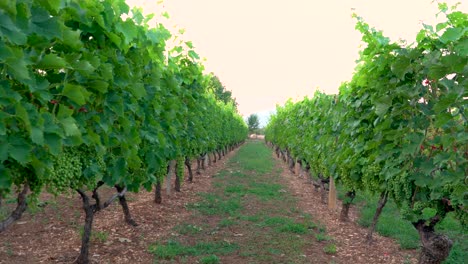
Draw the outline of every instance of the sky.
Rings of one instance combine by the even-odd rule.
[[[196,52],[205,59],[204,64],[207,72],[212,72],[219,77],[227,90],[231,90],[238,103],[239,112],[245,116],[260,112],[262,121],[278,104],[282,104],[289,98],[299,100],[306,96],[312,96],[317,89],[326,93],[337,93],[340,84],[351,79],[361,44],[361,36],[354,28],[356,21],[350,17],[354,11],[372,26],[380,30],[393,40],[406,39],[410,43],[414,41],[417,33],[422,27],[422,23],[436,24],[437,4],[429,0],[246,0],[167,0],[158,4],[156,0],[126,0],[129,5],[142,7],[145,14],[153,13],[160,14],[165,11],[169,13],[171,19],[159,21],[174,32],[185,28],[184,40],[193,42]],[[458,9],[467,12],[467,3],[462,3]],[[459,1],[445,1],[451,5]]]

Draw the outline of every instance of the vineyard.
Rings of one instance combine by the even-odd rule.
[[[221,100],[215,76],[203,74],[203,68],[190,42],[183,42],[168,50],[166,44],[173,34],[161,24],[150,28],[148,22],[152,17],[144,17],[139,9],[130,10],[123,0],[89,1],[2,1],[0,5],[0,86],[0,198],[17,192],[17,206],[0,224],[0,231],[6,230],[44,191],[56,195],[75,193],[81,197],[85,214],[85,219],[81,251],[76,263],[89,263],[89,243],[94,215],[108,206],[117,198],[122,206],[127,224],[135,225],[125,198],[126,192],[155,189],[155,203],[161,203],[161,189],[166,177],[167,187],[170,192],[171,175],[176,171],[176,190],[180,191],[184,167],[188,169],[192,180],[190,159],[197,158],[201,162],[208,159],[220,158],[247,138],[247,128],[232,99]],[[115,188],[116,192],[107,201],[100,197],[98,189],[104,186]]]
[[[449,256],[454,241],[436,231],[437,224],[442,222],[450,213],[466,227],[467,219],[468,185],[467,181],[468,169],[468,55],[468,15],[441,3],[440,10],[447,19],[434,27],[427,25],[420,31],[414,44],[393,43],[380,32],[372,28],[358,16],[356,27],[362,34],[365,47],[361,52],[359,61],[351,81],[342,84],[338,96],[316,92],[313,97],[294,103],[290,101],[277,108],[277,114],[273,116],[266,130],[266,140],[273,145],[278,156],[286,160],[292,170],[297,163],[312,177],[317,188],[329,190],[336,183],[346,190],[341,217],[346,222],[349,205],[358,192],[371,192],[380,196],[372,225],[368,234],[368,241],[372,240],[372,233],[383,208],[389,199],[395,202],[403,218],[410,222],[420,234],[421,252],[419,263],[440,263]]]
[[[226,263],[344,263],[348,260],[381,263],[403,261],[405,254],[394,248],[395,256],[380,256],[380,249],[365,256],[349,255],[352,247],[325,234],[336,209],[336,185],[341,201],[339,220],[349,228],[355,198],[362,194],[379,197],[366,239],[371,251],[379,218],[387,203],[393,203],[402,219],[413,226],[420,238],[419,263],[441,263],[451,256],[451,248],[467,249],[463,237],[457,240],[439,231],[442,222],[452,220],[466,235],[468,191],[468,14],[439,3],[440,12],[446,19],[435,26],[424,25],[413,43],[393,42],[356,15],[356,27],[365,43],[352,79],[342,84],[337,96],[316,92],[312,97],[278,106],[265,131],[265,141],[274,151],[276,158],[260,141],[250,141],[232,156],[246,140],[249,130],[237,108],[237,102],[213,73],[207,74],[190,41],[179,41],[179,33],[172,32],[137,8],[130,9],[124,0],[83,1],[79,0],[5,0],[0,5],[0,236],[16,241],[47,243],[30,237],[20,227],[27,222],[30,229],[52,228],[48,238],[36,233],[40,239],[63,240],[63,247],[55,245],[64,258],[38,250],[40,256],[15,255],[9,240],[3,241],[0,263],[48,262],[92,263],[102,261],[128,262],[127,253],[137,262],[220,263],[219,256]],[[302,212],[309,204],[288,193],[304,191],[287,183],[295,180],[281,174],[280,159],[287,163],[288,170],[309,182],[300,188],[319,190],[316,215],[323,215],[321,203],[330,205],[328,215],[316,220],[313,212]],[[110,252],[100,251],[119,259],[97,255],[96,244]],[[108,240],[108,236],[126,246],[118,248]],[[117,200],[123,214],[114,212]],[[96,223],[106,232],[94,232]],[[74,239],[79,239],[79,250],[74,247]],[[416,261],[409,252],[406,261]],[[63,221],[63,215],[73,220]],[[384,245],[394,245],[385,239]]]

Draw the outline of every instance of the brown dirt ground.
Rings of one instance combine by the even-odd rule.
[[[338,202],[338,207],[336,211],[330,211],[327,204],[321,203],[321,193],[314,188],[305,177],[301,178],[297,175],[290,172],[287,165],[273,155],[278,162],[282,164],[283,171],[282,176],[294,196],[298,199],[299,207],[307,213],[310,213],[314,219],[319,221],[326,226],[328,234],[336,241],[337,251],[336,255],[338,263],[417,263],[417,250],[401,250],[399,246],[392,238],[384,237],[374,233],[373,238],[373,242],[370,246],[366,241],[367,229],[357,224],[357,220],[359,217],[357,208],[352,206],[349,211],[349,215],[350,221],[346,222],[339,221],[339,217],[342,203]]]
[[[260,227],[252,222],[237,219],[236,217],[229,217],[226,219],[232,219],[237,223],[231,226],[225,227],[220,226],[220,220],[225,218],[218,215],[207,215],[194,212],[190,222],[191,225],[204,228],[202,232],[195,234],[179,234],[181,233],[170,234],[162,239],[164,241],[171,239],[175,239],[186,245],[194,245],[198,242],[202,241],[217,242],[226,242],[230,244],[240,245],[241,249],[232,253],[219,255],[220,263],[240,263],[271,264],[294,263],[298,264],[313,263],[337,263],[336,256],[326,254],[323,249],[327,242],[318,242],[314,236],[315,232],[304,234],[295,234],[285,233],[280,235],[271,233],[271,228],[267,227]],[[270,212],[270,216],[283,216],[287,215],[297,222],[301,222],[302,212],[295,201],[295,198],[289,200],[289,195],[282,200],[261,201],[254,195],[248,194],[242,197],[242,215],[247,216],[253,216],[260,212]],[[300,255],[288,254],[274,254],[268,251],[266,248],[274,247],[282,239],[289,241],[291,238],[301,240],[305,240],[305,244],[300,247],[302,251]],[[170,260],[158,260],[158,263],[199,263],[199,257],[188,256],[183,262],[181,258]],[[262,177],[266,182],[277,175],[278,171],[282,171],[281,165],[277,163],[273,174],[267,174]],[[214,179],[214,183],[226,186],[226,184],[233,183],[232,179],[223,178],[221,179]],[[221,196],[225,196],[225,192],[223,188],[212,189],[210,193]],[[238,178],[234,180],[241,185],[247,185],[252,179]],[[225,169],[232,172],[239,169],[235,163],[231,163]],[[284,182],[282,191],[290,193]],[[287,213],[288,209],[295,212]],[[281,250],[286,250],[282,244]],[[343,258],[339,263],[345,263]],[[255,175],[253,170],[250,175]],[[295,254],[298,252],[294,250]]]
[[[170,197],[166,194],[165,185],[162,194],[163,204],[154,204],[154,192],[127,193],[126,197],[134,220],[138,223],[138,227],[132,227],[124,223],[120,206],[117,202],[95,215],[92,232],[108,238],[91,240],[90,257],[92,263],[153,263],[153,256],[147,251],[149,244],[159,241],[161,237],[168,235],[176,225],[187,221],[191,213],[185,209],[186,205],[199,199],[198,193],[208,191],[211,187],[211,176],[224,167],[227,160],[237,151],[233,151],[211,166],[202,171],[202,175],[195,175],[196,162],[191,164],[194,171],[194,183],[183,182],[181,193],[172,192]],[[79,233],[84,221],[81,199],[78,194],[56,197],[45,193],[40,196],[40,201],[47,201],[46,206],[35,213],[26,212],[21,219],[0,235],[0,263],[16,264],[33,263],[72,263],[78,255],[81,241]],[[113,194],[115,190],[102,188],[100,195],[103,200]]]
[[[169,198],[163,189],[163,204],[153,204],[153,192],[128,193],[127,197],[131,213],[139,226],[131,227],[124,223],[120,207],[117,202],[96,215],[93,229],[94,233],[107,235],[106,239],[93,241],[90,250],[91,263],[153,263],[154,258],[147,250],[149,245],[169,236],[176,225],[192,221],[192,213],[184,208],[188,204],[199,200],[198,193],[210,191],[212,178],[215,173],[225,167],[226,161],[237,151],[234,151],[198,175],[194,175],[194,183],[184,183],[180,193],[173,192]],[[26,212],[23,217],[0,236],[0,263],[72,263],[78,254],[80,245],[79,230],[83,223],[82,205],[78,195],[62,196],[56,198],[48,194],[43,194],[40,200],[49,202],[43,209],[34,213]],[[417,252],[413,250],[401,250],[393,240],[375,234],[373,245],[368,245],[365,241],[366,230],[355,223],[358,216],[356,208],[350,208],[350,221],[345,223],[338,221],[340,206],[336,212],[330,212],[325,204],[321,203],[319,193],[304,179],[290,173],[286,165],[275,158],[283,169],[282,178],[284,183],[298,200],[298,205],[301,210],[312,215],[314,220],[318,221],[326,226],[327,232],[336,242],[337,252],[333,259],[335,263],[404,263],[408,260],[415,264]],[[114,192],[111,188],[103,191],[102,197],[106,197]],[[241,263],[232,258],[233,263]]]

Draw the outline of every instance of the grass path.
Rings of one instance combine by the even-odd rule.
[[[332,238],[327,236],[325,228],[314,220],[312,216],[299,210],[295,199],[281,182],[280,176],[282,169],[277,165],[272,157],[271,152],[263,143],[254,141],[244,145],[228,163],[225,168],[214,176],[212,188],[209,193],[200,193],[200,201],[186,205],[193,213],[189,221],[176,226],[170,236],[151,245],[149,250],[155,257],[155,263],[302,263],[333,263],[336,248]]]

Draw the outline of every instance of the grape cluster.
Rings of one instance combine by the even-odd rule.
[[[181,181],[183,181],[184,175],[184,161],[185,161],[184,157],[180,157],[177,159],[176,168],[176,176],[180,178]]]
[[[382,172],[381,167],[378,163],[372,163],[367,166],[364,166],[362,169],[363,176],[362,177],[362,181],[368,183],[366,184],[371,191],[375,190],[379,190],[380,188],[379,181],[380,183],[379,176]]]
[[[65,147],[62,154],[55,157],[54,164],[50,170],[50,178],[48,186],[48,191],[55,193],[66,192],[69,188],[73,189],[80,188],[84,185],[91,187],[94,186],[97,181],[101,180],[101,176],[105,172],[106,164],[102,155],[98,153],[91,147],[83,145],[75,147]]]
[[[55,157],[53,166],[50,171],[50,181],[48,191],[55,193],[65,192],[70,188],[76,187],[76,181],[81,178],[83,165],[82,160],[78,154],[75,148],[65,148],[61,154]]]

